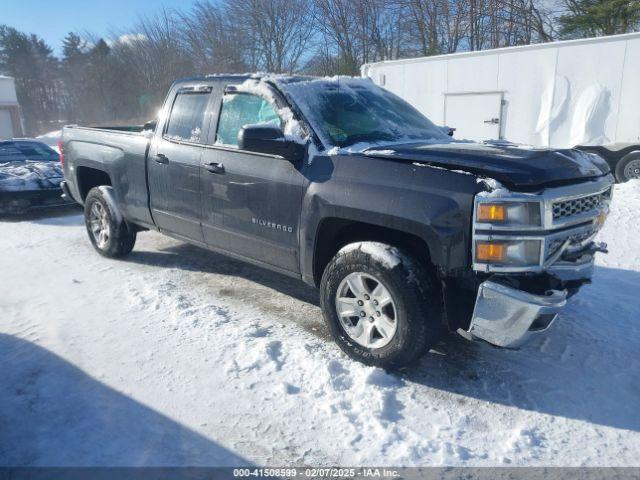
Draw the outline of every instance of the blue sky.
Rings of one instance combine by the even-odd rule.
[[[168,8],[187,8],[194,2],[187,0],[80,0],[0,0],[0,24],[6,24],[24,32],[37,34],[41,37],[59,54],[62,40],[69,31],[82,32],[88,31],[100,36],[108,36],[112,32],[123,33],[130,30],[138,15],[154,13],[163,7]]]

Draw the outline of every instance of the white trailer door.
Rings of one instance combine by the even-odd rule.
[[[9,139],[14,136],[13,129],[12,119],[9,110],[7,109],[0,108],[0,139]]]
[[[503,92],[492,92],[488,93],[473,93],[445,94],[445,125],[456,129],[454,138],[474,140],[491,140],[500,139],[501,133],[501,117]]]

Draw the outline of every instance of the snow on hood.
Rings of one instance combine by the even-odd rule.
[[[58,188],[60,183],[63,179],[63,174],[60,163],[53,161],[40,161],[25,160],[21,161],[16,161],[0,163],[0,191],[7,191],[36,190],[45,189]]]

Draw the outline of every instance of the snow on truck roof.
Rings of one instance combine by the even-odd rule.
[[[233,74],[221,73],[200,75],[178,79],[175,83],[185,83],[212,80],[239,80],[243,81],[247,80],[251,80],[262,81],[260,80],[288,83],[320,79],[341,78],[361,78],[359,77],[350,77],[346,76],[338,77],[322,77],[305,75],[283,74],[277,74],[265,72],[259,72],[255,73],[249,73]]]
[[[573,40],[558,41],[516,46],[476,51],[471,51],[420,57],[402,59],[388,60],[366,63],[361,66],[361,71],[365,75],[368,68],[381,65],[404,64],[416,63],[430,61],[447,60],[457,58],[483,56],[520,51],[562,47],[567,46],[622,41],[639,38],[640,40],[640,32],[634,32],[630,33]]]

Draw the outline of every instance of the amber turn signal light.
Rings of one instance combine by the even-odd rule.
[[[478,205],[477,218],[478,221],[501,222],[506,221],[507,217],[507,210],[505,206],[500,204],[494,204],[484,203]]]
[[[506,243],[486,242],[476,242],[476,260],[483,262],[502,262],[506,259],[507,247]]]

